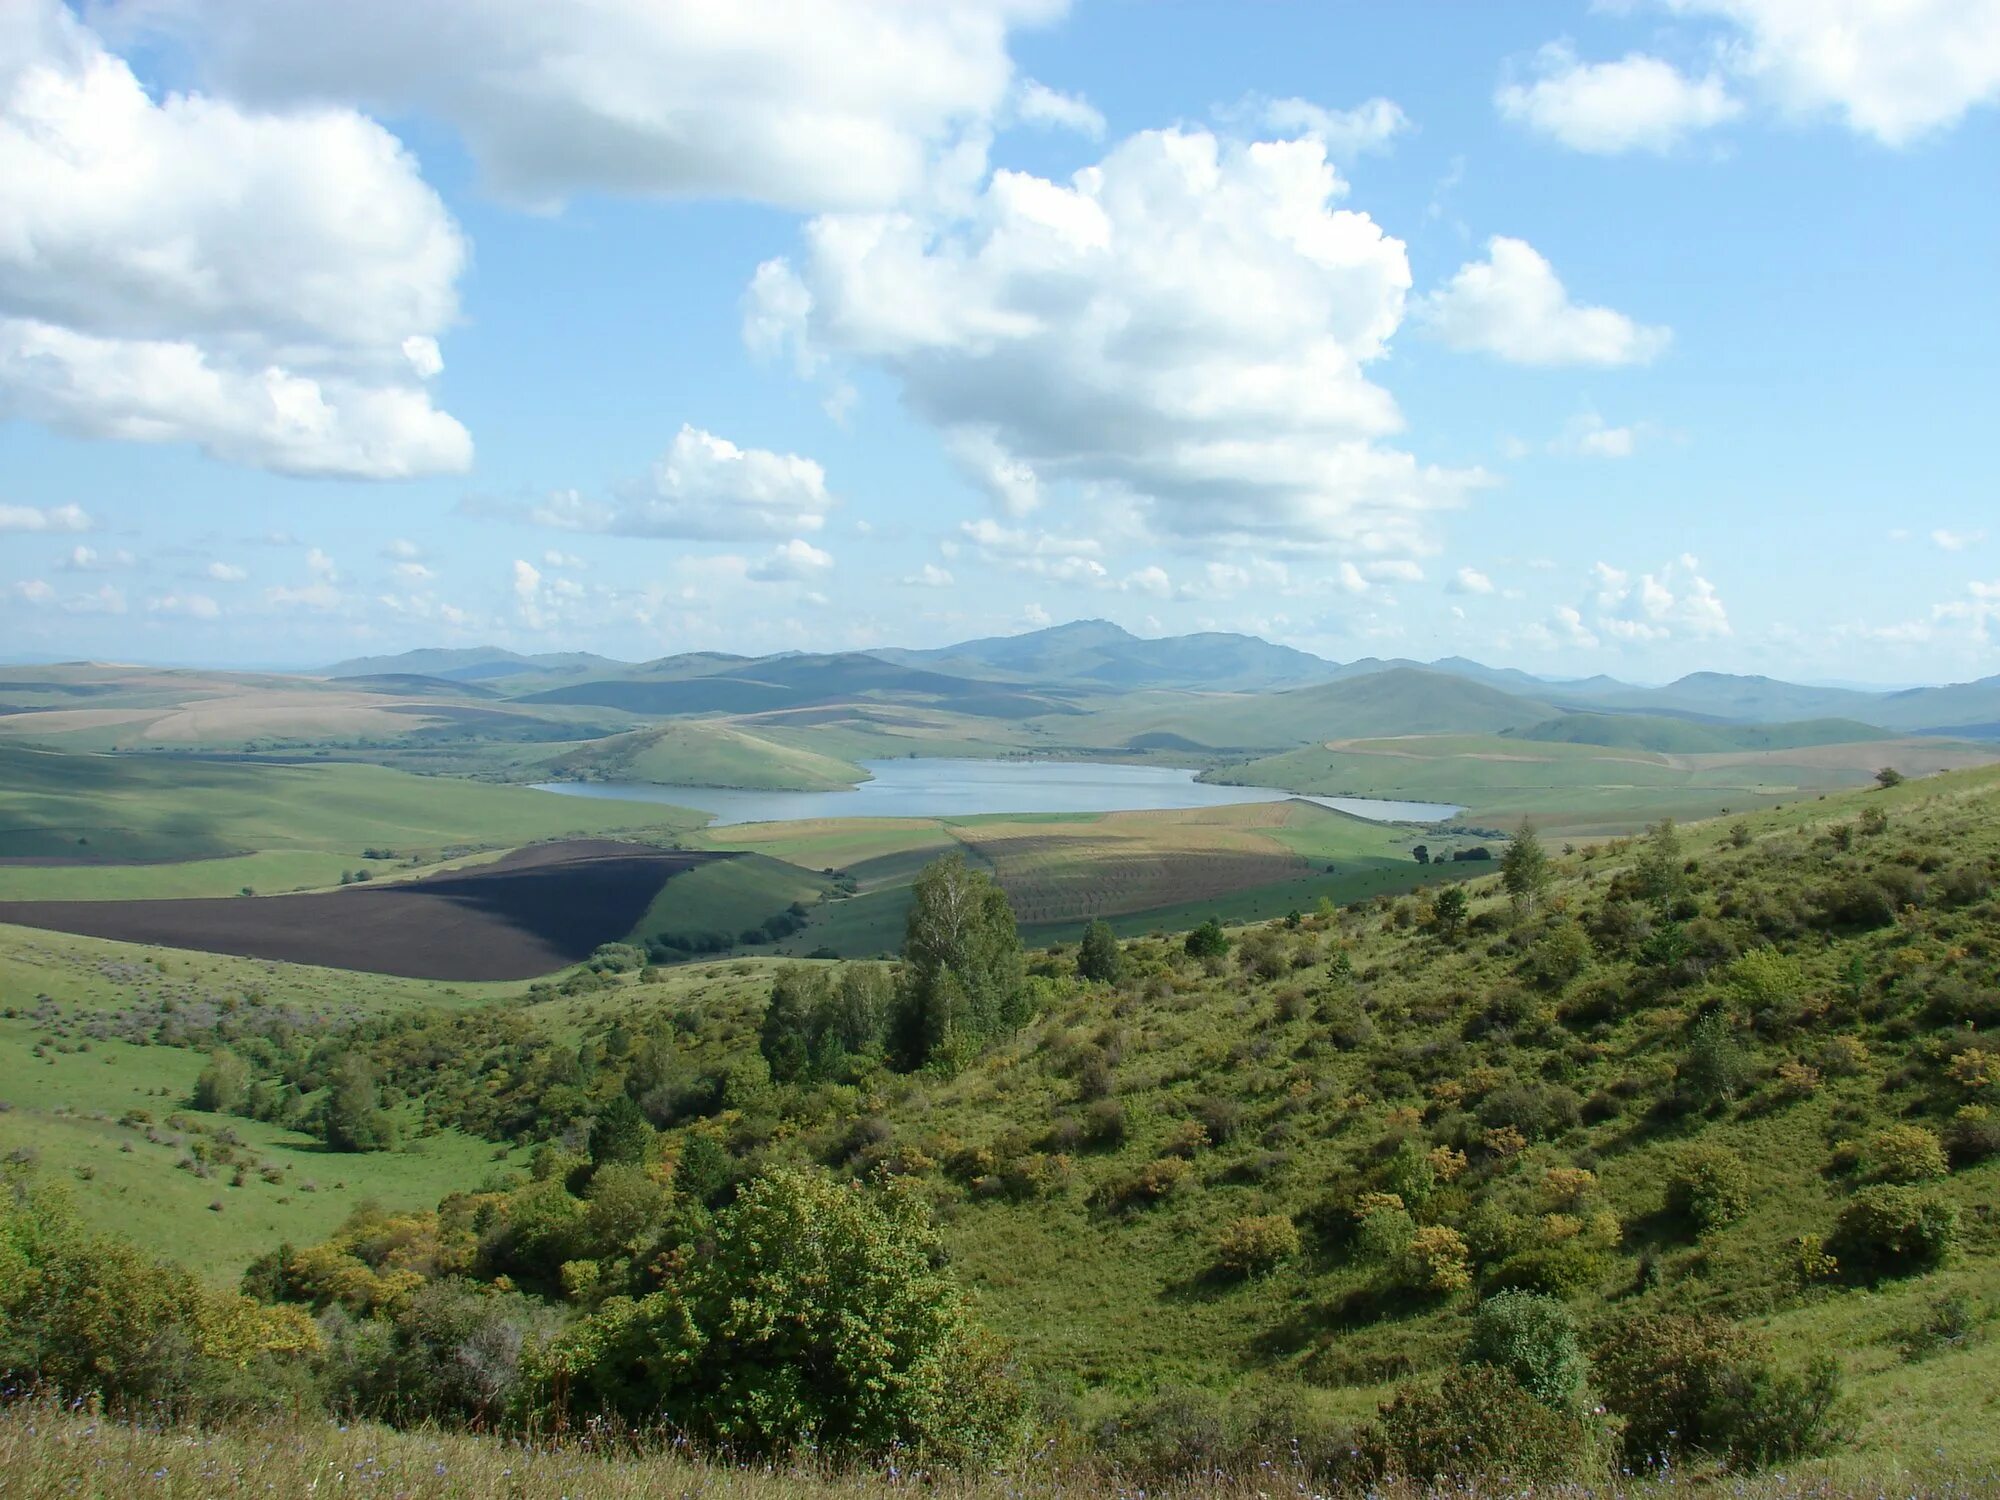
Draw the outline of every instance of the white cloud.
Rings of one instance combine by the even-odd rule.
[[[337,577],[337,568],[332,558],[320,548],[312,547],[308,552],[306,559],[306,566],[309,573],[317,579],[332,580]]]
[[[1424,581],[1425,575],[1420,564],[1411,559],[1388,559],[1369,562],[1363,566],[1364,576],[1372,581],[1419,583]]]
[[[1285,136],[1311,137],[1321,143],[1330,158],[1344,162],[1365,154],[1386,150],[1392,140],[1412,127],[1402,107],[1387,98],[1374,97],[1351,109],[1333,109],[1296,97],[1272,99],[1252,96],[1224,114],[1225,120],[1247,119],[1264,128]]]
[[[43,508],[0,503],[0,532],[59,532],[82,533],[94,529],[94,522],[81,507],[74,504]]]
[[[342,596],[337,588],[323,580],[298,587],[279,585],[267,588],[264,595],[266,604],[277,609],[303,609],[321,612],[333,610],[341,604]]]
[[[1013,101],[1014,115],[1023,123],[1049,128],[1067,130],[1095,139],[1102,139],[1106,126],[1104,115],[1081,96],[1063,93],[1031,79],[1022,83]]]
[[[1561,435],[1548,444],[1551,453],[1622,460],[1635,454],[1641,438],[1651,430],[1644,424],[1614,426],[1607,424],[1596,412],[1585,412],[1570,420]]]
[[[1557,637],[1564,643],[1588,649],[1596,648],[1600,643],[1599,638],[1585,626],[1580,611],[1573,606],[1562,606],[1555,611],[1554,624]]]
[[[1957,124],[1970,109],[2000,102],[2000,7],[1987,0],[1665,0],[1675,11],[1720,18],[1736,26],[1741,36],[1725,53],[1732,67],[1783,108],[1802,115],[1837,111],[1852,129],[1890,146],[1902,146]]]
[[[934,564],[925,562],[915,574],[906,576],[901,580],[904,585],[913,587],[936,588],[946,588],[954,585],[954,578],[951,572]]]
[[[51,604],[56,597],[54,588],[43,579],[29,579],[16,582],[12,586],[12,592],[24,602],[39,606]]]
[[[94,572],[133,566],[136,560],[132,552],[122,549],[105,554],[89,546],[80,544],[71,548],[58,565],[65,572]]]
[[[390,540],[381,549],[381,556],[392,560],[405,561],[416,561],[423,557],[422,549],[414,542],[406,538],[397,537]]]
[[[110,584],[105,584],[86,594],[74,595],[61,605],[68,612],[79,614],[95,614],[122,615],[127,612],[127,600],[122,590]]]
[[[471,440],[456,420],[432,406],[405,346],[428,347],[456,315],[455,283],[466,256],[459,230],[395,137],[354,110],[325,106],[281,114],[257,113],[197,92],[152,100],[128,67],[58,0],[15,0],[0,13],[0,413],[89,437],[196,444],[215,457],[287,473],[375,478],[460,470],[470,464]]]
[[[541,572],[526,560],[516,559],[512,565],[512,583],[516,612],[522,623],[531,629],[540,630],[546,625],[545,603],[543,595]]]
[[[1674,639],[1708,639],[1727,636],[1733,632],[1724,606],[1711,583],[1701,575],[1699,560],[1686,553],[1661,569],[1634,576],[1600,561],[1593,567],[1593,629],[1612,639],[1633,643],[1659,642]]]
[[[1635,52],[1616,62],[1583,63],[1565,42],[1544,46],[1536,58],[1537,79],[1529,84],[1511,83],[1499,88],[1494,100],[1503,117],[1581,152],[1615,154],[1636,150],[1666,153],[1691,135],[1734,119],[1742,110],[1717,75],[1691,79],[1662,59]]]
[[[1647,327],[1608,307],[1574,304],[1548,261],[1525,241],[1497,235],[1488,241],[1486,260],[1465,263],[1442,289],[1423,300],[1422,315],[1435,333],[1454,348],[1488,353],[1512,363],[1527,365],[1585,364],[1610,366],[1649,362],[1667,346],[1672,334],[1665,327]]]
[[[1156,565],[1148,565],[1129,574],[1124,580],[1122,586],[1127,590],[1161,598],[1171,597],[1174,591],[1171,578],[1164,569]]]
[[[778,546],[763,560],[749,569],[746,576],[756,582],[774,582],[797,581],[818,576],[831,568],[835,562],[830,554],[801,539],[794,538]]]
[[[557,492],[528,510],[529,519],[563,529],[631,536],[713,540],[782,537],[821,530],[835,500],[826,487],[824,470],[818,463],[798,455],[742,447],[704,430],[684,425],[647,480],[623,486],[616,502],[599,501],[575,491]],[[511,506],[481,507],[513,515]]]
[[[1450,592],[1458,594],[1489,595],[1496,591],[1496,586],[1488,575],[1467,565],[1458,569],[1447,587]]]
[[[248,576],[247,570],[237,565],[221,561],[213,561],[204,569],[205,577],[218,582],[232,583],[245,581]]]
[[[341,0],[341,4],[242,5],[233,0],[124,0],[123,13],[193,33],[216,80],[239,96],[299,103],[354,99],[389,115],[426,114],[447,119],[462,135],[489,186],[511,199],[545,206],[581,190],[691,197],[747,198],[800,209],[875,207],[905,201],[962,153],[978,153],[1012,86],[1009,31],[1059,18],[1066,0],[974,0],[888,5],[868,0],[597,0],[581,16],[532,0]]]
[[[149,612],[206,621],[221,618],[221,608],[213,598],[200,594],[169,594],[149,599],[147,605]]]
[[[588,563],[579,556],[551,548],[543,553],[543,565],[547,568],[560,571],[582,571],[588,568]]]
[[[432,579],[436,576],[434,570],[425,564],[413,561],[395,564],[392,570],[396,577],[408,582],[420,582]]]
[[[1955,532],[1939,527],[1929,534],[1933,544],[1942,550],[1953,552],[1963,551],[1985,540],[1986,533],[1982,531],[1964,532]]]
[[[745,339],[766,354],[789,348],[803,371],[837,356],[873,362],[900,380],[908,405],[936,426],[1010,515],[1030,508],[1054,485],[1092,486],[1130,504],[1153,532],[1183,538],[1257,538],[1294,544],[1356,543],[1375,551],[1417,548],[1429,512],[1456,504],[1484,475],[1426,466],[1378,441],[1402,427],[1393,398],[1364,375],[1401,323],[1410,276],[1404,248],[1365,214],[1334,207],[1348,190],[1316,139],[1236,144],[1201,130],[1160,130],[1134,136],[1064,183],[999,170],[963,214],[826,215],[810,223],[800,263],[767,262],[746,295]]]

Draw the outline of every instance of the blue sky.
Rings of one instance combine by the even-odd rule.
[[[1099,615],[1144,634],[1240,628],[1336,657],[1463,654],[1532,670],[1661,679],[1700,667],[1893,684],[2000,672],[2000,510],[1990,438],[2000,391],[2000,7],[1987,0],[1665,0],[1496,6],[1020,0],[606,0],[559,16],[529,0],[236,4],[221,0],[0,3],[0,622],[8,655],[303,666],[363,652],[482,642],[643,658],[684,650],[921,645]]]

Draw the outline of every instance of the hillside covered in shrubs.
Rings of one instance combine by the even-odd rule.
[[[1049,1445],[1142,1482],[1279,1463],[1322,1484],[1491,1476],[1544,1481],[1690,1464],[1749,1469],[1804,1460],[1892,1468],[1912,1443],[1975,1466],[2000,1464],[1993,1318],[2000,1300],[2000,774],[1970,771],[1569,850],[1524,833],[1472,882],[1282,920],[1019,953],[1000,893],[964,866],[926,874],[903,964],[716,965],[692,986],[611,962],[502,1006],[381,1018],[334,1033],[296,1034],[232,1014],[176,1040],[210,1050],[206,1106],[319,1123],[333,1149],[393,1149],[397,1134],[451,1126],[534,1150],[530,1170],[499,1172],[419,1214],[363,1209],[324,1244],[274,1247],[225,1298],[78,1230],[53,1189],[22,1176],[0,1221],[0,1360],[12,1381],[212,1412],[277,1400],[385,1420],[550,1431],[604,1416],[731,1451],[1003,1464]]]

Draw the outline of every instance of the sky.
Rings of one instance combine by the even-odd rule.
[[[1458,655],[1542,673],[1661,681],[1697,669],[1883,685],[1967,679],[2000,671],[2000,0],[1586,0],[1382,5],[1365,0],[342,0],[0,0],[0,656],[293,667],[428,645],[595,651],[636,661],[677,652],[924,646],[1100,616],[1141,634],[1242,630],[1338,659]]]

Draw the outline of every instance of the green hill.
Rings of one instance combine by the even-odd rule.
[[[586,743],[549,759],[536,768],[550,779],[564,780],[648,782],[663,785],[806,791],[846,789],[867,778],[867,773],[852,763],[793,746],[784,745],[716,721],[698,719],[645,728]]]
[[[1795,1485],[1892,1472],[1912,1454],[1945,1454],[1977,1494],[2000,1456],[1988,1395],[2000,1377],[2000,1134],[1992,1109],[2000,1083],[2000,769],[1940,776],[1550,857],[1550,880],[1530,907],[1510,902],[1497,877],[1231,930],[1226,950],[1196,957],[1177,933],[1126,942],[1118,980],[1080,983],[1073,948],[1029,955],[1034,1016],[961,1069],[902,1075],[867,1054],[825,1059],[826,1077],[775,1083],[760,1047],[772,970],[740,961],[658,977],[586,975],[517,1004],[390,1017],[354,1037],[392,1097],[421,1098],[430,1124],[517,1147],[547,1143],[536,1168],[375,1235],[363,1220],[286,1275],[366,1290],[378,1274],[507,1276],[532,1300],[485,1304],[548,1323],[606,1313],[704,1253],[708,1209],[630,1179],[635,1210],[568,1196],[590,1173],[574,1149],[594,1119],[634,1102],[664,1133],[640,1144],[670,1161],[695,1151],[716,1204],[737,1178],[789,1163],[856,1182],[895,1180],[936,1218],[947,1262],[1032,1394],[1029,1444],[1063,1435],[1148,1485],[1182,1472],[1193,1433],[1201,1463],[1251,1473],[1274,1451],[1324,1492],[1380,1432],[1384,1401],[1423,1402],[1464,1358],[1475,1317],[1503,1293],[1528,1293],[1573,1347],[1565,1376],[1636,1432],[1693,1423],[1744,1469],[1780,1454]],[[321,1038],[257,1031],[260,1066],[279,1081],[319,1077]],[[1726,1398],[1676,1414],[1674,1376],[1647,1373],[1671,1341]],[[215,1012],[181,1018],[173,1039],[206,1050],[245,1023]],[[88,1017],[48,1006],[34,1029],[58,1041],[79,1035]]]
[[[1657,716],[1576,712],[1524,728],[1501,731],[1516,738],[1539,742],[1584,744],[1676,754],[1720,753],[1735,750],[1773,750],[1888,739],[1884,730],[1854,720],[1824,719],[1765,725],[1709,723]]]

